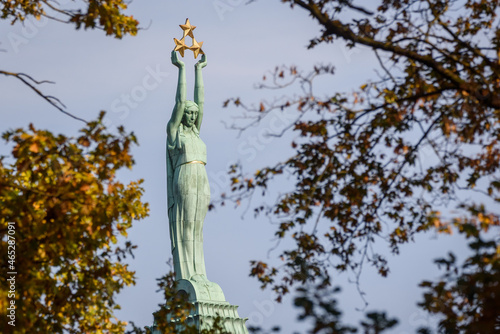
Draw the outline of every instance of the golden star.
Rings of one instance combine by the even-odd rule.
[[[179,40],[175,38],[174,37],[174,41],[176,45],[174,51],[179,51],[180,54],[183,58],[184,56],[184,52],[186,49],[190,49],[185,43],[184,37],[180,40]]]
[[[187,37],[185,36],[189,36],[193,38],[194,38],[193,31],[196,27],[191,25],[188,18],[187,17],[185,24],[183,25],[179,25],[183,30],[183,38]]]
[[[203,50],[201,48],[203,44],[203,42],[199,42],[199,44],[193,36],[193,44],[189,49],[193,51],[195,60],[197,58],[199,54],[204,54]]]

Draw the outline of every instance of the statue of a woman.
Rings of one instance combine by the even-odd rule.
[[[178,59],[176,51],[172,51],[171,58],[172,64],[178,67],[179,71],[175,105],[170,119],[167,126],[167,169],[168,211],[171,243],[176,280],[184,279],[199,282],[207,281],[206,274],[203,247],[203,225],[210,201],[210,189],[205,168],[206,160],[206,147],[199,135],[203,116],[204,90],[202,75],[202,70],[207,63],[205,54],[195,65],[195,77],[194,102],[186,100],[186,89],[185,66],[183,62]]]

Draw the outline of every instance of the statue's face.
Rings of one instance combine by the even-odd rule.
[[[194,125],[198,115],[198,110],[196,106],[191,106],[187,108],[186,108],[184,112],[183,119],[182,121],[184,125],[188,127],[192,127]]]

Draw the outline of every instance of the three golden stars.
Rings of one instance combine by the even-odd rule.
[[[174,51],[178,51],[183,58],[185,49],[193,51],[195,60],[199,54],[205,54],[201,48],[204,42],[197,42],[194,37],[193,30],[197,27],[191,25],[187,17],[185,24],[180,26],[183,30],[183,37],[179,40],[174,37],[175,47]],[[186,36],[192,37],[192,46],[186,46],[185,41]]]

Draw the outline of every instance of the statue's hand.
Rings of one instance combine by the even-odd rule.
[[[200,60],[195,64],[195,68],[197,69],[201,69],[205,67],[207,65],[207,61],[206,56],[204,53],[201,58],[201,60]]]
[[[171,56],[171,60],[172,64],[179,68],[183,68],[185,65],[179,58],[178,60],[178,56],[176,51],[172,51]]]

